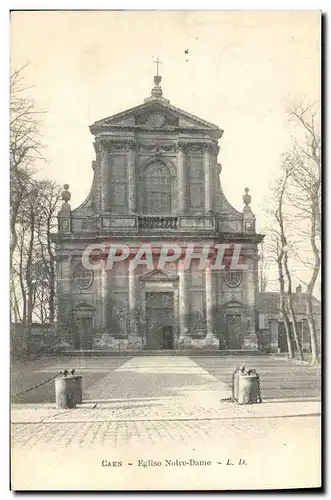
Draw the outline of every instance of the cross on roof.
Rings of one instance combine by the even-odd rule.
[[[159,76],[159,64],[161,64],[161,62],[158,57],[157,57],[156,61],[152,61],[157,65],[157,76]]]

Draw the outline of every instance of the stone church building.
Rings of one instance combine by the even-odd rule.
[[[239,212],[225,199],[220,182],[221,167],[218,161],[219,145],[223,131],[217,126],[172,105],[162,94],[161,77],[157,74],[150,97],[134,108],[100,120],[89,127],[94,139],[95,159],[92,163],[93,177],[91,189],[85,201],[77,208],[71,210],[69,186],[64,186],[62,207],[58,215],[58,232],[54,237],[57,261],[58,324],[61,338],[74,349],[136,350],[141,349],[197,349],[254,350],[258,347],[256,317],[258,245],[262,238],[255,230],[255,218],[251,210],[249,190],[245,190],[243,211]],[[183,269],[179,261],[169,262],[164,269],[149,270],[143,264],[132,269],[132,258],[115,263],[112,269],[101,268],[95,271],[82,266],[82,253],[90,244],[125,244],[133,251],[146,242],[152,245],[156,257],[163,243],[175,243],[184,249],[189,242],[198,249],[209,243],[212,248],[221,243],[241,244],[241,261],[247,265],[247,270],[232,269],[227,265],[222,269],[199,269],[198,263],[193,260],[189,269]]]

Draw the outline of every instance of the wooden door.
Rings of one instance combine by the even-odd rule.
[[[150,350],[157,350],[165,348],[165,335],[166,337],[166,345],[171,346],[170,331],[172,339],[174,312],[174,304],[173,293],[169,292],[148,292],[146,295],[146,328],[147,348]],[[173,340],[172,342],[172,347],[167,347],[168,348],[173,348]]]
[[[92,322],[92,318],[88,317],[82,317],[77,319],[78,332],[79,344],[79,348],[82,350],[91,350],[92,348],[93,341]]]
[[[242,318],[240,314],[227,314],[226,318],[227,320],[228,344],[228,349],[233,350],[238,350],[242,348]]]

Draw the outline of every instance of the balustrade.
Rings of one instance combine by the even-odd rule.
[[[159,217],[151,216],[145,216],[143,217],[139,217],[139,229],[178,229],[178,217],[158,216]]]

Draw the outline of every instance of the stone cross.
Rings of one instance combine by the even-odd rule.
[[[152,61],[157,65],[157,76],[159,76],[159,64],[161,64],[161,62],[158,57],[157,57],[156,61]]]

